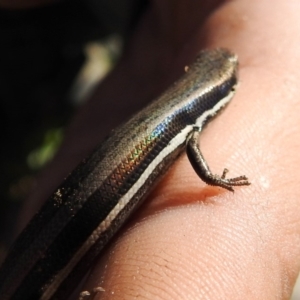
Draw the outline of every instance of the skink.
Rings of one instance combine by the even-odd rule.
[[[230,100],[234,94],[237,82],[237,56],[224,49],[217,49],[208,51],[202,51],[181,79],[176,82],[161,96],[112,133],[97,149],[72,172],[48,200],[15,242],[0,270],[0,296],[2,300],[66,299],[90,267],[94,260],[130,215],[145,198],[158,181],[185,148],[191,164],[201,179],[208,184],[218,186],[233,192],[233,186],[250,185],[248,179],[244,176],[228,179],[226,177],[227,170],[220,176],[212,174],[198,146],[198,136],[208,121],[218,113]]]

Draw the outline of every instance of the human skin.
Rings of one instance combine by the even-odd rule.
[[[300,87],[299,83],[300,73],[300,23],[299,14],[300,4],[296,1],[267,0],[244,1],[157,0],[152,0],[151,7],[143,17],[118,66],[99,87],[91,99],[74,118],[67,132],[65,141],[56,158],[39,178],[37,187],[29,199],[28,204],[35,209],[77,162],[88,153],[104,137],[108,130],[155,97],[181,74],[184,66],[192,61],[198,51],[204,48],[226,47],[238,54],[240,63],[240,85],[236,95],[226,110],[205,129],[201,137],[200,146],[213,172],[220,174],[225,166],[230,170],[229,176],[247,175],[251,182],[251,186],[239,187],[232,193],[217,187],[209,187],[199,179],[190,165],[185,154],[180,157],[143,205],[95,264],[92,273],[83,289],[91,290],[98,285],[106,290],[97,294],[94,299],[265,299],[289,299],[300,267],[300,220],[299,216],[300,194],[298,183],[300,179],[300,117]]]

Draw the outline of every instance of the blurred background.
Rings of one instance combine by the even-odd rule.
[[[64,129],[70,118],[92,92],[94,88],[115,64],[121,53],[123,45],[135,26],[140,15],[147,6],[147,1],[129,0],[67,0],[63,1],[48,1],[40,6],[30,5],[30,1],[0,1],[0,62],[0,111],[1,133],[0,162],[1,177],[0,184],[0,259],[5,255],[7,247],[11,242],[11,234],[17,214],[34,183],[35,175],[51,160],[63,139]]]

